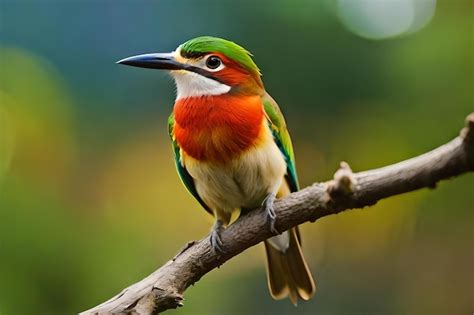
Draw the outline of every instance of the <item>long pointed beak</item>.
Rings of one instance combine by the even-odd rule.
[[[173,53],[152,53],[148,54],[144,54],[130,57],[117,61],[117,64],[122,64],[137,67],[170,70],[174,70],[187,69],[188,66],[177,61],[176,60]]]
[[[213,75],[213,73],[207,71],[199,67],[177,61],[174,57],[174,53],[152,53],[150,54],[144,54],[130,57],[117,61],[117,64],[122,64],[136,67],[156,69],[169,70],[184,70],[196,73],[219,82],[223,82],[217,77]]]

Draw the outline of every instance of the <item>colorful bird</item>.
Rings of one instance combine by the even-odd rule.
[[[219,234],[230,222],[232,213],[240,210],[241,214],[260,206],[266,211],[270,226],[275,235],[264,242],[267,256],[267,270],[269,291],[274,299],[289,297],[295,306],[299,298],[309,300],[315,292],[315,283],[302,253],[300,233],[296,227],[280,234],[275,227],[276,216],[273,206],[274,200],[299,189],[291,140],[282,114],[277,104],[265,90],[260,71],[247,50],[231,41],[214,37],[204,36],[189,40],[170,53],[156,53],[133,56],[117,62],[121,64],[139,67],[168,70],[176,83],[177,95],[173,111],[168,121],[177,170],[186,188],[205,209],[216,218],[209,240],[214,249],[221,252],[225,250]]]

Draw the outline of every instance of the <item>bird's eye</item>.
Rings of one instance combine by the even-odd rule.
[[[221,59],[219,57],[215,56],[210,56],[206,61],[206,66],[210,69],[217,69],[222,63]]]

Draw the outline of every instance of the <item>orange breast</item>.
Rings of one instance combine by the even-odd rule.
[[[264,114],[260,96],[245,96],[219,95],[215,96],[192,97],[178,100],[175,104],[174,109],[175,122],[174,135],[179,145],[186,154],[198,160],[224,163],[238,156],[247,149],[256,144],[263,129]]]

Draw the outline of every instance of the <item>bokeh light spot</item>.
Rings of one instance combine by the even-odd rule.
[[[370,39],[385,39],[417,31],[424,27],[434,16],[436,5],[436,0],[338,0],[338,14],[341,21],[350,31],[362,37]]]

